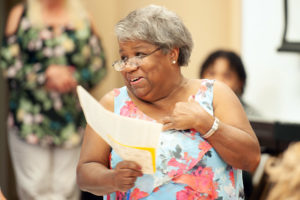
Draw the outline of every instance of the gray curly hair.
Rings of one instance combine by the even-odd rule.
[[[139,40],[144,41],[157,46],[161,47],[164,53],[166,53],[173,48],[179,48],[179,56],[177,61],[180,66],[184,66],[188,64],[191,53],[193,47],[193,43],[192,38],[190,33],[181,20],[174,12],[170,11],[165,8],[161,6],[154,5],[150,5],[140,9],[135,10],[130,13],[123,19],[118,22],[115,27],[115,32],[119,41],[126,41]]]

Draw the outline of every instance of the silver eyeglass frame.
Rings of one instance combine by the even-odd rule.
[[[159,47],[157,48],[148,54],[140,56],[135,56],[131,58],[129,58],[125,60],[120,60],[116,61],[112,64],[113,68],[117,71],[121,71],[125,69],[126,65],[128,65],[128,64],[132,66],[134,65],[135,67],[139,66],[142,62],[142,61],[144,58],[149,56],[155,53],[156,51],[161,50],[161,47]]]

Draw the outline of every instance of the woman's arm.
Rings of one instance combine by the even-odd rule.
[[[8,80],[8,85],[13,85],[13,89],[21,88],[24,84],[24,76],[22,70],[23,65],[21,57],[21,48],[18,39],[17,33],[19,22],[21,18],[24,8],[23,4],[19,4],[12,8],[9,14],[6,25],[5,32],[5,36],[3,37],[1,49],[0,54],[0,69],[2,69],[4,78]]]
[[[5,35],[3,38],[1,50],[1,57],[0,59],[1,63],[0,67],[4,70],[8,70],[11,66],[14,66],[17,59],[19,59],[20,55],[20,47],[18,43],[16,34],[18,27],[19,22],[24,9],[24,6],[21,4],[16,5],[18,6],[13,7],[9,14],[6,25],[5,31]],[[11,76],[15,75],[20,69],[19,68],[21,67],[17,67],[17,68],[12,70],[11,74],[13,74]],[[10,75],[9,73],[8,76]]]
[[[214,148],[226,163],[236,168],[251,171],[255,170],[260,160],[260,149],[258,141],[254,132],[252,129],[240,102],[236,96],[230,88],[221,82],[215,81],[214,86],[214,98],[213,100],[214,114],[220,121],[217,131],[211,136],[207,140]],[[206,133],[210,130],[214,122],[214,117],[204,110],[199,103],[194,100],[190,100],[189,102],[180,102],[176,104],[171,116],[166,118],[163,120],[164,126],[164,130],[169,129],[174,129],[183,130],[193,128],[204,135]]]
[[[97,195],[101,195],[115,191],[115,188],[113,180],[113,171],[108,169],[109,163],[110,146],[100,137],[95,132],[92,128],[87,125],[81,150],[80,159],[77,168],[77,181],[80,188],[84,191],[88,191]]]
[[[11,36],[9,35],[15,34],[18,27],[19,22],[24,9],[24,8],[23,4],[19,4],[14,7],[13,7],[8,16],[8,19],[6,24],[5,33],[6,36]]]
[[[260,160],[260,149],[258,141],[256,136],[249,122],[240,102],[236,96],[230,88],[226,85],[220,82],[216,81],[214,84],[214,98],[213,102],[214,112],[215,116],[219,118],[220,122],[218,130],[210,137],[207,139],[221,156],[223,160],[232,166],[238,168],[249,171],[254,171],[258,165]],[[210,129],[211,125],[210,127],[206,130]]]
[[[109,169],[109,165],[110,147],[90,126],[87,126],[85,133],[81,151],[80,159],[77,168],[77,181],[81,190],[88,191],[97,195],[102,195],[110,193],[117,191],[126,191],[132,187],[133,187],[137,177],[142,175],[140,167],[135,162],[127,161],[123,161],[117,164],[116,169]],[[102,98],[101,103],[107,110],[113,111],[113,97],[114,99],[113,92],[109,92],[106,96]]]

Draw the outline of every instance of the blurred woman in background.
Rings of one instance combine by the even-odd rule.
[[[207,56],[203,63],[201,67],[200,74],[200,78],[215,79],[223,82],[229,86],[235,93],[239,98],[248,117],[256,117],[261,115],[243,100],[242,97],[246,83],[246,77],[247,79],[245,68],[243,63],[239,55],[232,51],[222,50],[216,50]]]
[[[100,41],[93,27],[89,16],[77,0],[29,0],[25,3],[15,6],[11,11],[8,18],[1,54],[0,64],[9,87],[9,112],[8,121],[9,145],[16,177],[18,194],[20,199],[79,199],[79,193],[75,180],[75,169],[78,159],[83,131],[82,127],[83,117],[74,89],[78,83],[88,89],[96,85],[104,76],[106,72],[104,54]]]

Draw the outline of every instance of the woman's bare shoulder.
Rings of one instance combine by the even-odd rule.
[[[107,93],[101,98],[99,102],[100,102],[102,106],[106,108],[108,110],[112,112],[114,112],[114,98],[116,94],[115,90],[111,90],[111,91]]]
[[[202,86],[200,85],[207,83],[205,82],[209,82],[213,83],[214,89],[214,94],[215,92],[217,93],[222,92],[220,93],[225,92],[227,92],[225,93],[230,92],[230,93],[232,92],[229,86],[228,86],[224,83],[217,80],[207,79],[193,79],[195,83],[198,86]]]
[[[199,89],[203,83],[203,82],[209,80],[207,79],[190,79],[190,82],[192,86]]]
[[[19,22],[22,15],[24,9],[24,5],[21,3],[19,4],[18,4],[12,8],[8,16],[8,18],[5,31],[5,35],[7,36],[11,35],[15,33],[18,27]]]
[[[220,81],[217,81],[217,79],[214,83],[214,96],[220,96],[219,100],[220,99],[222,99],[222,97],[227,96],[227,97],[231,97],[232,98],[237,96],[235,94],[229,86],[224,83]]]
[[[224,83],[219,81],[215,81],[214,83],[214,87],[213,96],[214,96],[213,101],[214,108],[217,110],[225,110],[224,112],[225,113],[230,110],[231,110],[232,113],[234,109],[235,110],[243,110],[242,106],[237,96],[236,95],[229,86]],[[225,109],[230,109],[228,110]]]

